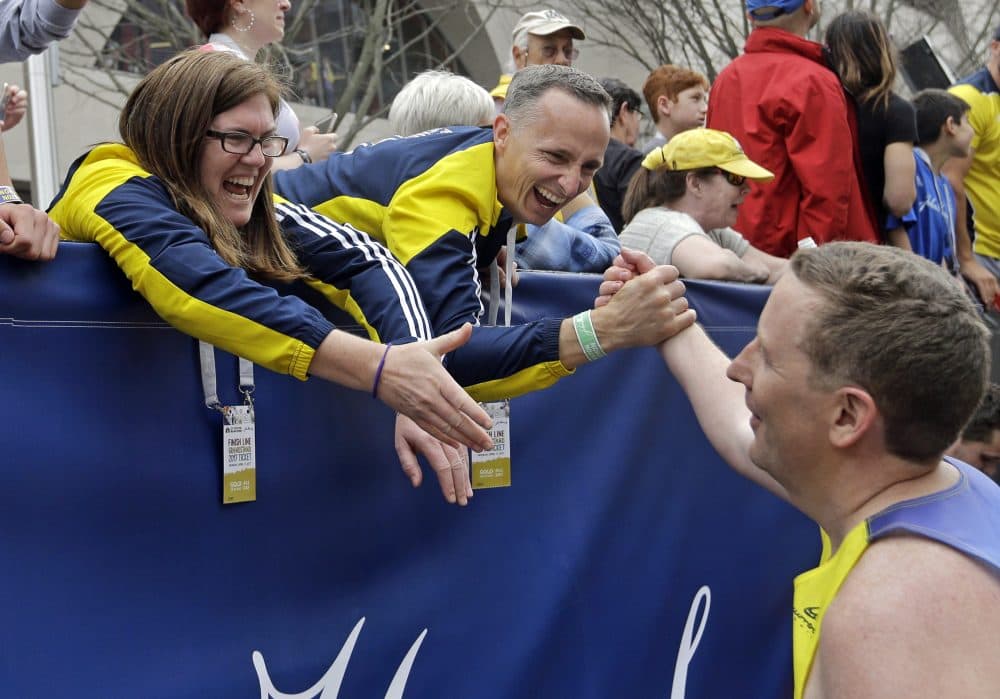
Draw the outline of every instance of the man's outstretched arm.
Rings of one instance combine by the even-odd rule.
[[[704,433],[721,457],[737,472],[782,498],[788,500],[785,489],[750,460],[749,451],[754,435],[750,425],[751,414],[745,403],[745,387],[727,377],[730,360],[708,336],[699,324],[695,323],[659,345],[658,349],[665,363],[688,397]],[[641,274],[654,264],[645,254],[625,249],[614,266],[605,273],[605,281],[601,287],[601,295],[595,305],[602,306],[637,274]]]
[[[730,360],[711,340],[700,325],[696,324],[659,346],[659,351],[667,366],[687,395],[702,429],[719,455],[737,472],[782,498],[788,500],[785,489],[750,460],[749,451],[754,435],[750,427],[751,414],[745,403],[745,390],[742,385],[727,378],[726,373]]]

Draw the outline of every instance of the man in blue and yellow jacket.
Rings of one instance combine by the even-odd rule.
[[[504,245],[512,245],[511,228],[520,223],[543,225],[562,207],[589,187],[609,141],[609,97],[594,78],[564,65],[541,65],[518,71],[511,84],[504,111],[496,117],[492,128],[444,128],[404,138],[391,138],[274,176],[277,194],[374,235],[403,263],[415,281],[436,334],[470,323],[476,325],[470,342],[444,359],[450,372],[477,400],[496,400],[547,387],[582,364],[617,349],[657,344],[693,322],[674,267],[658,267],[634,280],[606,306],[565,319],[545,319],[511,327],[479,325],[483,310],[478,269],[491,264]],[[414,459],[410,477],[418,484]]]
[[[449,127],[404,138],[391,138],[331,157],[325,162],[276,174],[275,188],[282,197],[307,205],[338,222],[347,222],[384,243],[412,274],[436,334],[470,323],[477,325],[483,312],[478,271],[496,258],[513,223],[544,224],[561,206],[587,188],[600,165],[609,137],[608,96],[594,79],[569,67],[546,65],[521,70],[512,82],[505,113],[498,115],[492,128]],[[469,344],[447,358],[450,372],[476,398],[489,401],[549,386],[587,360],[570,319],[546,319],[513,327],[477,327]],[[593,326],[603,352],[656,343],[677,331],[675,316],[685,311],[681,288],[672,269],[658,268],[617,303],[592,312]],[[640,292],[639,285],[664,289],[662,298]]]

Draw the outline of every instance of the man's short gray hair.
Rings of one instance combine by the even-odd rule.
[[[512,49],[511,54],[513,53],[513,47],[519,47],[524,54],[528,51],[529,39],[529,33],[526,27],[515,33],[512,38]],[[511,73],[516,72],[516,67],[513,62],[513,56],[511,55],[511,66],[512,68]]]
[[[517,33],[514,37],[510,54],[507,60],[507,73],[512,75],[519,70],[513,55],[513,48],[516,47],[520,49],[522,54],[527,54],[529,41],[528,37],[529,35],[526,29]]]
[[[491,122],[495,112],[494,102],[487,91],[469,79],[447,71],[429,70],[419,74],[405,85],[392,102],[388,118],[395,135],[406,136],[435,128],[453,125],[475,126]]]
[[[529,66],[515,73],[509,86],[503,111],[513,123],[529,118],[534,114],[538,101],[544,93],[551,89],[559,89],[584,103],[600,107],[606,114],[610,123],[611,98],[597,80],[588,74],[571,67],[552,64]]]

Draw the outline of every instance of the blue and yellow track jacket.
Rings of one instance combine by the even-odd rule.
[[[560,319],[546,319],[511,327],[478,327],[483,310],[477,269],[490,263],[503,245],[512,220],[497,196],[492,129],[487,128],[449,127],[407,137],[397,137],[361,146],[348,153],[334,154],[326,161],[274,174],[276,192],[285,198],[306,205],[336,221],[347,222],[381,240],[406,267],[416,282],[436,335],[470,322],[477,326],[469,343],[446,358],[447,369],[477,400],[510,397],[549,386],[570,372],[559,360]]]
[[[119,144],[103,144],[76,160],[49,212],[65,239],[98,243],[111,255],[135,288],[164,320],[186,333],[280,373],[305,380],[316,349],[334,327],[318,310],[296,296],[287,296],[251,278],[245,270],[231,266],[215,252],[205,231],[177,210],[163,182],[143,169],[131,149]],[[312,280],[306,282],[362,325],[374,341],[426,339],[431,336],[430,325],[414,285],[406,270],[378,242],[351,227],[337,225],[304,206],[278,202],[277,215],[283,232]]]

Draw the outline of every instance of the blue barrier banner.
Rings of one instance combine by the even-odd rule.
[[[222,506],[221,417],[203,405],[196,341],[163,324],[98,247],[64,242],[52,264],[0,260],[0,696],[102,698],[394,697],[445,699],[779,697],[791,695],[791,579],[818,559],[818,533],[805,517],[727,469],[705,440],[684,396],[653,349],[623,351],[586,367],[547,390],[511,401],[512,488],[478,491],[467,509],[446,505],[431,472],[417,491],[404,478],[393,450],[393,414],[368,396],[313,379],[305,383],[256,368],[257,502]],[[732,354],[751,339],[767,289],[733,284],[689,282],[689,299],[715,340]],[[524,274],[514,293],[516,319],[571,314],[591,305],[600,279],[592,275]],[[238,402],[236,359],[218,351],[219,392],[224,402]]]

